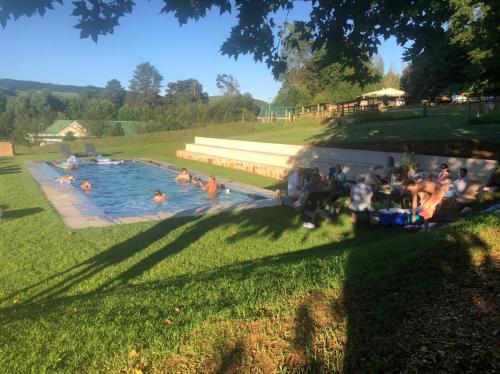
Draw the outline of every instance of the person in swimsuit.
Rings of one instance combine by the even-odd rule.
[[[161,190],[156,190],[153,198],[154,202],[158,204],[162,202],[167,200],[168,198],[168,196],[160,191]]]
[[[186,183],[190,181],[191,177],[186,168],[182,168],[181,172],[180,173],[175,179],[177,182],[181,182]]]
[[[210,177],[207,183],[204,187],[205,191],[207,191],[208,197],[211,199],[215,199],[215,198],[217,194],[218,187],[215,176],[210,176]]]
[[[412,194],[412,203],[411,207],[412,211],[412,222],[415,222],[418,218],[418,216],[422,217],[424,220],[428,220],[433,217],[437,206],[440,204],[445,194],[449,187],[449,185],[440,185],[431,181],[423,181],[419,183],[412,181],[406,182],[406,190]],[[420,196],[420,206],[418,206],[418,199]]]
[[[90,181],[88,180],[84,180],[84,181],[80,186],[82,190],[87,192],[92,190],[92,185]]]

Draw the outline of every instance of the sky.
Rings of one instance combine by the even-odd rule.
[[[30,18],[25,17],[9,23],[5,29],[0,29],[0,44],[2,48],[0,59],[0,78],[5,78],[63,84],[104,86],[110,79],[119,79],[126,88],[138,63],[149,62],[156,66],[164,78],[164,83],[191,78],[198,79],[210,96],[220,94],[215,83],[216,74],[231,74],[239,81],[241,92],[249,92],[255,97],[266,101],[275,96],[281,85],[274,78],[265,63],[254,62],[252,56],[241,56],[236,60],[220,54],[220,47],[229,34],[231,27],[236,24],[236,17],[232,15],[220,15],[215,9],[204,19],[181,26],[172,15],[160,14],[163,2],[159,0],[138,1],[133,13],[122,19],[114,34],[101,37],[96,44],[90,39],[79,39],[79,31],[73,27],[78,20],[70,15],[72,10],[72,1],[65,0],[64,5],[56,5],[54,11],[47,12],[44,17],[34,16]],[[398,73],[402,72],[403,64],[401,58],[404,49],[396,44],[392,38],[381,44],[379,52],[384,61],[386,72],[392,64]],[[288,14],[288,21],[305,18],[309,11],[304,3],[298,2],[296,8]],[[281,13],[276,20],[283,21],[287,15]]]

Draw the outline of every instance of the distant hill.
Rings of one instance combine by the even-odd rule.
[[[214,103],[220,100],[225,96],[221,95],[215,95],[209,97],[209,101],[210,103]],[[254,99],[254,100],[258,106],[262,106],[263,105],[268,103],[264,101],[259,99]]]
[[[44,83],[33,81],[29,81],[9,79],[0,79],[0,90],[10,95],[14,95],[18,92],[34,90],[41,90],[46,89],[50,91],[55,93],[68,94],[76,94],[80,93],[89,86],[83,86],[67,85],[48,83]],[[103,89],[101,88],[95,87],[98,89]]]

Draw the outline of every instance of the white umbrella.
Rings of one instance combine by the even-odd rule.
[[[383,89],[363,94],[362,97],[365,98],[390,97],[400,97],[405,95],[404,91],[392,88],[385,88]]]

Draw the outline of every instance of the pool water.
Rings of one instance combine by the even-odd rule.
[[[253,201],[263,198],[232,189],[227,193],[221,188],[215,200],[210,200],[204,190],[198,186],[175,182],[177,172],[166,167],[149,165],[138,161],[130,161],[123,165],[107,165],[87,164],[79,166],[75,171],[67,172],[56,167],[51,167],[60,175],[73,175],[76,179],[72,186],[78,189],[83,180],[88,179],[92,184],[92,190],[84,193],[91,202],[104,213],[114,218],[164,212],[173,212],[208,207],[214,204],[234,204]],[[159,204],[152,201],[156,189],[168,195],[168,200]]]

